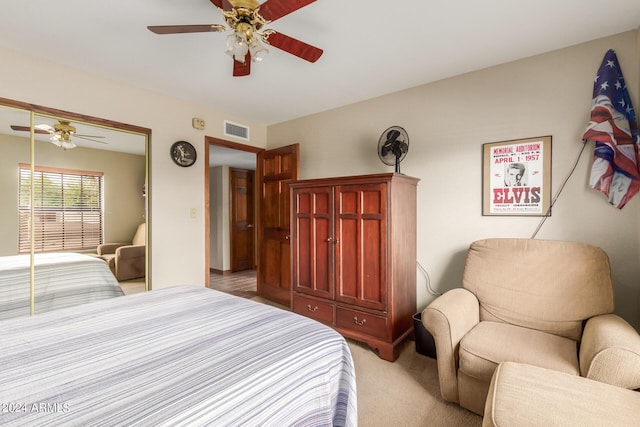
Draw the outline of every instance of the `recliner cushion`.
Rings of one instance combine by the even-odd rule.
[[[596,315],[613,312],[613,291],[608,257],[602,249],[585,243],[532,239],[487,239],[473,242],[468,250],[463,277],[463,287],[473,293],[480,302],[480,321],[498,321],[559,335],[579,341],[582,333],[582,321]]]
[[[570,374],[579,375],[579,366],[577,350],[577,342],[571,339],[531,329],[498,322],[482,321],[463,337],[460,343],[459,358],[460,370],[467,375],[489,383],[494,372],[500,362],[507,361],[524,363]]]
[[[138,227],[135,234],[134,235],[131,245],[145,245],[146,243],[146,232],[146,228],[145,223],[141,223]]]

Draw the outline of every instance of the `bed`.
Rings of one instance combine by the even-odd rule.
[[[39,253],[34,255],[35,275],[35,313],[42,313],[53,310],[118,296],[122,296],[123,292],[108,266],[102,259],[79,253]],[[17,255],[0,257],[0,319],[30,315],[30,255]]]
[[[206,288],[179,286],[95,302],[30,317],[1,320],[0,349],[0,425],[120,425],[167,426],[172,425],[257,426],[357,426],[355,373],[349,348],[344,338],[333,330],[312,320],[281,309]]]

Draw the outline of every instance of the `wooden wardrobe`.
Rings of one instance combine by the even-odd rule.
[[[398,357],[397,347],[413,330],[412,316],[416,310],[416,192],[418,179],[399,174],[381,174],[296,181],[291,183],[292,310],[331,326],[344,336],[366,344],[377,350],[382,359],[393,361]]]

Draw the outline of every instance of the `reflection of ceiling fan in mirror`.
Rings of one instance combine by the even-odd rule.
[[[76,134],[76,128],[70,124],[70,121],[64,120],[60,120],[53,126],[46,124],[34,125],[34,133],[39,134],[51,134],[50,141],[57,146],[67,149],[75,148],[76,144],[73,142],[72,137],[91,141],[99,143],[106,144],[104,141],[99,141],[93,138],[102,138],[104,136]],[[11,125],[11,129],[18,131],[30,131],[30,127],[28,126]]]
[[[261,30],[264,26],[280,18],[314,2],[316,0],[268,0],[261,4],[256,0],[210,0],[222,13],[227,25],[216,24],[194,25],[182,25],[148,26],[149,30],[157,34],[167,34],[234,31],[227,39],[227,53],[233,57],[233,76],[245,76],[250,74],[250,66],[252,61],[261,61],[268,52],[262,42],[280,49],[312,63],[317,61],[323,53],[321,49],[270,29]]]

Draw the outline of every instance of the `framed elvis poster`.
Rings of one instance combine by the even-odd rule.
[[[483,144],[483,215],[526,216],[545,216],[550,215],[551,189],[551,136],[540,137]]]

